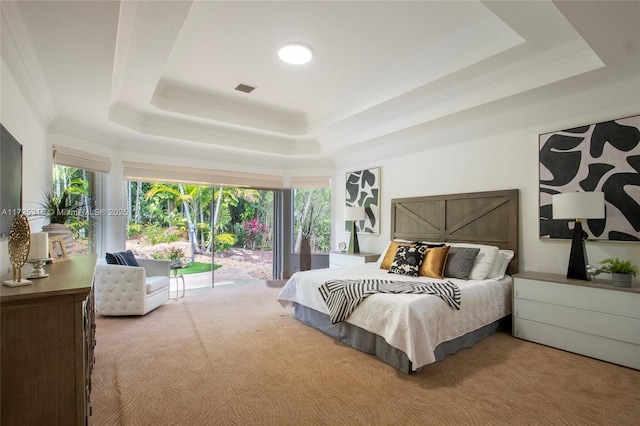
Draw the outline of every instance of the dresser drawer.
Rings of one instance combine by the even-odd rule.
[[[519,318],[514,318],[514,336],[523,339],[602,360],[640,370],[640,353],[639,346],[634,344],[565,328]]]
[[[634,293],[605,290],[598,288],[590,288],[585,286],[560,285],[555,283],[521,278],[514,279],[514,297],[516,298],[542,302],[592,311],[624,316],[631,318],[640,319],[640,294]]]
[[[514,298],[514,317],[554,325],[560,327],[640,345],[640,320],[624,316],[609,314],[530,300]]]

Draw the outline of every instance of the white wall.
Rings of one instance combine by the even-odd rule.
[[[344,231],[343,209],[345,196],[345,172],[381,166],[381,229],[378,235],[358,234],[361,251],[380,252],[384,250],[390,238],[390,200],[394,198],[509,189],[520,189],[520,226],[519,237],[520,271],[541,271],[562,274],[566,274],[570,248],[570,240],[541,240],[538,236],[538,134],[569,127],[637,114],[636,98],[631,94],[632,101],[608,108],[594,100],[591,115],[578,115],[568,113],[539,125],[421,152],[412,151],[409,155],[380,161],[342,166],[337,170],[333,180],[334,206],[333,249],[341,241],[348,241],[349,234]],[[607,257],[616,256],[640,265],[640,246],[636,243],[586,242],[589,263],[594,264]]]
[[[2,59],[1,72],[1,89],[0,122],[23,147],[23,208],[27,212],[31,209],[38,209],[43,190],[51,186],[51,155],[46,149],[46,128],[32,109],[18,88],[17,82]],[[0,276],[9,273],[11,267],[8,255],[8,239],[2,239],[0,243]],[[30,216],[29,221],[32,232],[39,232],[43,223],[43,218]]]
[[[438,137],[445,142],[434,143],[432,134],[425,132],[422,147],[414,142],[411,151],[403,156],[369,158],[365,155],[347,156],[332,175],[333,227],[332,247],[337,248],[338,241],[348,241],[349,234],[345,233],[342,209],[344,202],[344,181],[346,172],[381,166],[381,229],[378,235],[359,234],[361,251],[381,252],[387,245],[390,229],[390,199],[401,197],[518,188],[520,192],[520,271],[529,270],[565,273],[569,254],[569,241],[548,241],[538,239],[538,134],[560,129],[637,114],[639,110],[637,90],[597,88],[601,98],[589,93],[581,94],[582,99],[561,99],[544,112],[535,104],[530,111],[532,117],[522,122],[505,118],[511,130],[485,137],[447,145],[446,129]],[[114,163],[106,186],[105,208],[124,208],[122,172],[123,159],[204,168],[228,168],[230,164],[217,161],[215,156],[194,161],[174,155],[166,155],[132,152],[123,147],[113,148],[99,141],[73,137],[54,132],[47,135],[45,127],[21,93],[10,71],[2,60],[2,99],[0,121],[23,146],[23,208],[37,208],[44,188],[49,188],[51,179],[51,146],[55,143],[111,157]],[[589,261],[594,264],[606,257],[616,256],[630,260],[640,266],[640,251],[637,243],[587,242]],[[109,217],[105,219],[106,251],[124,248],[124,217]],[[236,170],[257,173],[282,174],[286,179],[297,174],[295,161],[289,164],[273,166],[262,164],[238,166]],[[2,274],[9,272],[7,240],[0,241],[0,270]],[[39,230],[43,223],[41,218],[31,218],[32,230]],[[404,142],[398,139],[398,151]],[[317,172],[325,175],[326,168]]]

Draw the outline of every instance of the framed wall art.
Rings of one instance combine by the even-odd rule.
[[[600,191],[604,193],[605,201],[605,219],[586,219],[582,223],[584,237],[591,240],[618,241],[640,241],[640,115],[628,117],[539,135],[539,234],[541,238],[571,238],[572,232],[568,225],[574,220],[553,220],[551,198],[553,194],[578,191],[585,192]]]
[[[365,213],[365,219],[356,223],[357,232],[378,234],[380,227],[380,167],[370,169],[351,172],[346,173],[346,185],[345,189],[346,207],[364,207]],[[344,231],[350,232],[346,223]]]

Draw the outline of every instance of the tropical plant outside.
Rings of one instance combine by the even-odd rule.
[[[43,214],[50,223],[64,224],[69,228],[76,242],[75,254],[86,253],[89,236],[91,232],[90,220],[98,220],[92,213],[94,199],[89,192],[89,182],[91,171],[58,165],[54,165],[52,186],[51,190],[43,190],[43,200],[39,203]]]
[[[294,252],[299,252],[302,239],[310,239],[311,251],[317,253],[328,253],[330,248],[331,226],[331,197],[330,189],[326,188],[307,188],[303,189],[296,189],[294,195]]]
[[[213,252],[221,252],[237,246],[258,250],[272,250],[271,225],[273,221],[273,192],[239,188],[215,188],[191,185],[138,182],[129,181],[127,185],[128,206],[131,213],[127,234],[130,239],[144,240],[148,244],[153,245],[178,241],[189,241],[189,249],[186,254],[186,260],[194,263],[196,255],[209,255]],[[214,223],[214,232],[210,229]]]

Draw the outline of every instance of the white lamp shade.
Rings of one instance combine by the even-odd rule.
[[[600,192],[573,192],[569,193],[556,194],[552,196],[553,219],[600,219],[605,217],[604,193]]]
[[[364,207],[345,207],[344,211],[344,215],[345,221],[353,221],[364,220],[365,218],[365,212]]]

